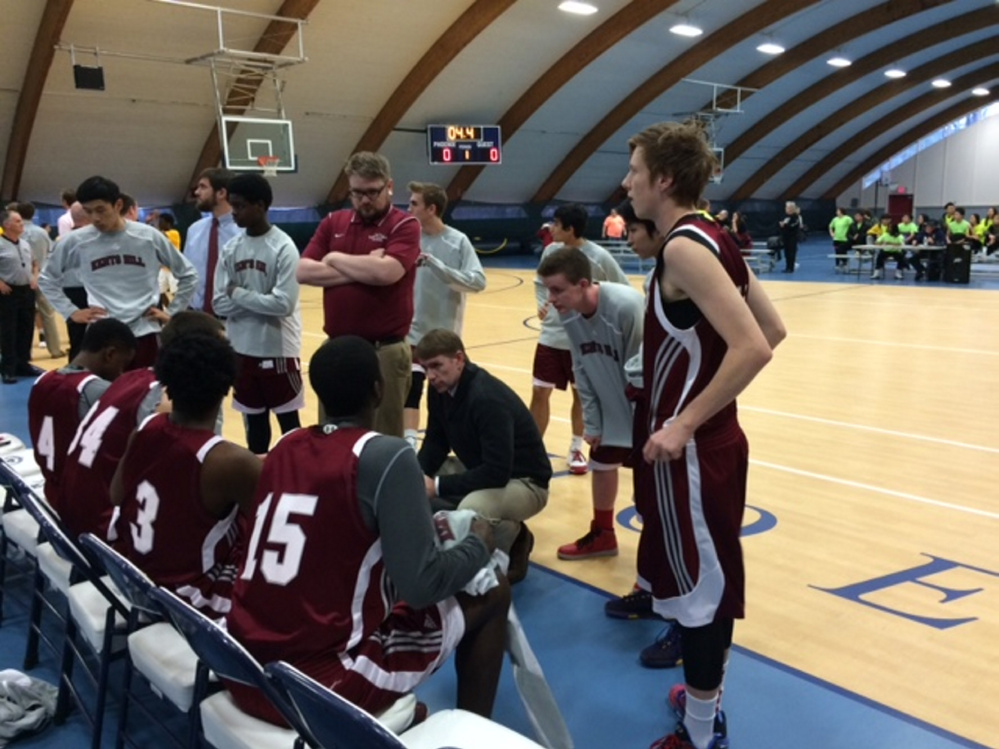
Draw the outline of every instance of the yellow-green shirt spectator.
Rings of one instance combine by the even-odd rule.
[[[847,242],[850,229],[854,223],[852,217],[845,216],[837,216],[832,219],[829,225],[830,233],[834,242]]]

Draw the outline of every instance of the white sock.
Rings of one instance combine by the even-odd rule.
[[[714,736],[714,725],[716,698],[704,700],[693,697],[688,689],[686,696],[684,724],[692,743],[696,749],[707,749]]]
[[[415,450],[417,449],[418,430],[414,429],[404,429],[404,439],[409,443],[411,447]]]
[[[577,451],[583,451],[584,444],[583,437],[579,435],[573,435],[571,441],[570,448],[570,452]]]

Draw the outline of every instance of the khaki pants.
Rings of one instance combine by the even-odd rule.
[[[63,355],[59,317],[49,302],[40,291],[36,290],[35,297],[36,309],[41,318],[43,331],[45,336],[46,347],[53,358]]]
[[[455,504],[456,498],[442,498],[433,503],[434,509],[468,509],[494,521],[497,546],[507,552],[520,529],[521,522],[539,513],[547,504],[548,490],[525,478],[513,478],[505,486],[478,490],[471,492]],[[465,472],[465,468],[458,459],[452,456],[447,459],[437,474],[445,475]]]

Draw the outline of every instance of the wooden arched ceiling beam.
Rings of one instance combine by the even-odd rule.
[[[726,164],[731,164],[755,144],[808,108],[867,75],[910,55],[999,22],[999,5],[993,5],[986,8],[973,11],[960,16],[953,16],[942,22],[902,38],[887,38],[885,46],[854,62],[850,67],[837,70],[809,88],[796,94],[774,108],[773,112],[760,120],[725,147]]]
[[[984,97],[971,96],[922,122],[877,151],[835,184],[820,197],[826,200],[834,200],[861,177],[916,141],[968,113],[986,106],[999,100],[999,89]]]
[[[742,103],[756,92],[752,89],[760,90],[820,55],[870,32],[871,28],[880,28],[923,11],[951,3],[956,0],[890,0],[869,10],[865,10],[830,27],[809,38],[770,61],[740,80],[735,85],[747,89],[740,94]],[[716,105],[720,108],[734,108],[738,103],[736,92],[728,90],[719,94]],[[620,203],[626,196],[621,188],[617,187],[607,200],[612,204]],[[707,100],[700,110],[708,109],[713,103]]]
[[[297,24],[281,21],[270,21],[252,51],[259,53],[276,55],[281,53],[292,39],[299,28]],[[222,150],[217,121],[207,138],[192,174],[190,184],[194,184],[203,170],[212,167],[218,166],[221,160]],[[231,112],[244,111],[252,102],[260,82],[239,79],[239,85],[234,88],[227,97],[226,108]],[[274,15],[295,19],[306,19],[321,0],[285,0]],[[190,191],[186,190],[184,198],[190,198]]]
[[[734,85],[751,89],[762,89],[816,57],[869,33],[874,29],[881,28],[929,9],[948,4],[955,0],[890,0],[877,6],[859,13],[823,30],[783,53],[739,81]],[[725,91],[718,96],[718,108],[732,108],[737,104],[736,93],[732,91]],[[744,91],[741,97],[744,102],[754,91]],[[701,109],[705,109],[712,104],[709,100]]]
[[[917,116],[953,96],[951,89],[935,89],[897,109],[855,134],[824,157],[794,182],[784,193],[788,196],[801,196],[805,190],[843,161],[900,123]],[[978,85],[986,85],[993,79],[999,77],[999,63],[993,63],[970,73],[952,82],[954,89],[959,91],[966,90]]]
[[[891,81],[871,91],[826,117],[816,126],[811,128],[782,149],[778,154],[770,159],[731,194],[731,201],[745,201],[807,149],[853,120],[901,94],[934,78],[993,54],[999,49],[999,36],[982,40],[974,44],[964,47],[910,70],[905,78]],[[798,196],[789,190],[786,194],[791,198]],[[935,97],[937,102],[944,97]]]
[[[770,0],[746,12],[676,58],[644,82],[621,101],[613,106],[608,114],[582,138],[545,181],[532,198],[532,202],[550,202],[562,187],[596,150],[651,102],[682,79],[731,47],[788,16],[817,4],[817,0]]]
[[[609,49],[640,27],[679,1],[677,0],[634,0],[611,17],[576,44],[537,79],[499,120],[504,143],[508,142],[524,123],[562,87],[582,70]],[[449,201],[459,200],[482,172],[485,166],[463,166],[447,186]]]
[[[18,195],[31,136],[44,87],[55,53],[55,47],[59,40],[73,5],[73,0],[47,0],[35,38],[16,107],[11,134],[8,143],[2,179],[0,183],[0,195],[7,199],[16,199]],[[13,29],[7,28],[8,33],[14,33]]]
[[[429,48],[393,92],[353,149],[352,153],[360,151],[377,151],[404,115],[432,82],[468,44],[513,4],[516,0],[475,0]],[[327,203],[336,204],[347,198],[348,187],[346,175],[341,171],[327,197]]]

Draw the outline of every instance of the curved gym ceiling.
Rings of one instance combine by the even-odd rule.
[[[453,199],[499,203],[564,201],[603,202],[613,196],[627,164],[627,137],[651,123],[710,111],[715,143],[726,152],[724,178],[708,192],[712,199],[836,197],[867,171],[934,128],[999,98],[999,2],[985,0],[587,0],[597,12],[582,16],[559,11],[559,0],[228,0],[228,9],[302,19],[306,62],[282,69],[284,106],[293,124],[299,172],[273,178],[277,205],[311,205],[342,200],[346,191],[340,170],[348,155],[358,149],[380,150],[390,158],[397,184],[415,179],[446,184]],[[1,196],[55,204],[60,190],[96,173],[107,174],[146,205],[182,201],[194,175],[220,158],[212,78],[206,66],[184,63],[218,49],[216,19],[211,11],[161,0],[2,0],[6,63],[0,71],[0,137],[5,144]],[[427,157],[427,124],[501,124],[503,131],[503,164],[483,167],[430,166]],[[278,55],[297,48],[296,26],[245,15],[226,31],[243,49]],[[104,68],[105,91],[75,89],[70,47],[77,63]],[[669,33],[681,21],[704,30],[694,38]],[[764,43],[779,44],[786,51],[775,56],[757,50]],[[837,56],[852,63],[833,68],[827,61]],[[906,72],[900,79],[884,76],[890,68]],[[932,87],[939,78],[953,83],[948,89]]]

